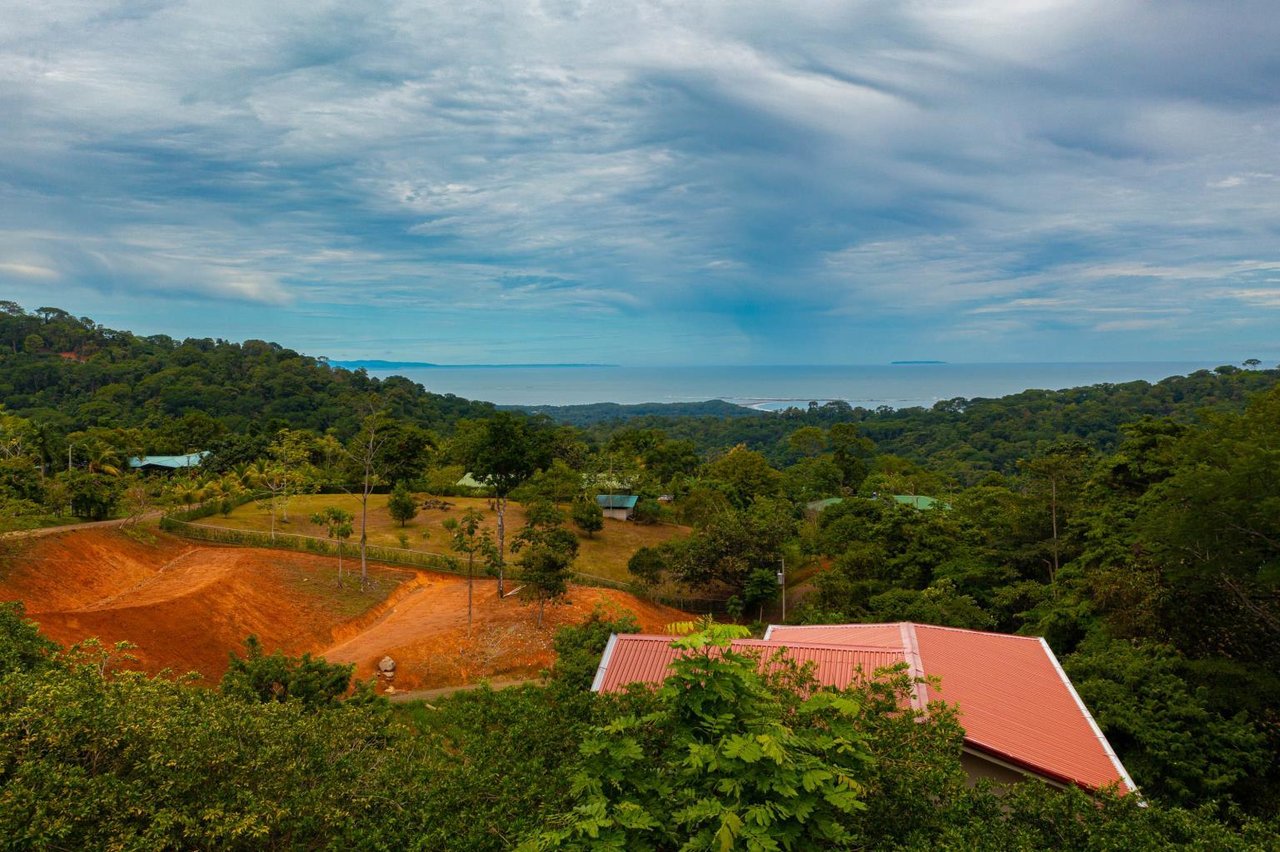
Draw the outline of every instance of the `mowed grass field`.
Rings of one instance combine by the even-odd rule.
[[[402,547],[438,554],[451,554],[449,533],[442,525],[448,518],[461,516],[468,508],[479,509],[485,516],[484,525],[496,538],[497,518],[487,498],[445,497],[450,509],[420,509],[417,516],[402,527],[390,518],[387,508],[388,495],[376,494],[369,497],[368,534],[370,543],[390,547]],[[613,580],[628,582],[627,562],[638,549],[689,534],[688,528],[672,525],[643,525],[606,518],[604,528],[589,539],[568,520],[565,527],[578,533],[581,548],[573,570]],[[360,500],[357,495],[299,495],[288,501],[288,523],[277,517],[276,532],[325,538],[327,529],[311,523],[310,516],[331,506],[347,510],[355,518],[350,544],[353,552],[359,537]],[[266,502],[246,504],[233,511],[229,517],[215,516],[199,522],[230,528],[268,532],[271,528],[271,514]],[[507,506],[506,535],[508,546],[526,519],[523,507],[511,501]],[[405,537],[408,545],[402,545],[400,535]],[[569,506],[562,506],[567,516]],[[417,495],[420,504],[424,495]]]

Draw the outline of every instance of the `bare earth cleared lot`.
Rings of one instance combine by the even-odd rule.
[[[61,533],[8,544],[0,555],[0,600],[21,600],[46,635],[65,646],[90,637],[135,643],[136,668],[153,673],[168,669],[177,674],[195,670],[215,684],[226,670],[229,651],[239,650],[247,634],[256,634],[268,650],[325,655],[329,660],[356,663],[358,679],[372,677],[378,660],[387,653],[398,662],[397,687],[411,690],[472,683],[482,678],[532,676],[553,662],[552,638],[557,627],[578,622],[598,606],[615,613],[632,612],[645,630],[661,631],[666,624],[688,618],[684,613],[611,590],[573,586],[565,604],[548,608],[542,628],[535,627],[536,605],[513,597],[498,601],[493,580],[476,580],[474,591],[474,625],[468,638],[465,577],[371,564],[372,589],[359,592],[352,577],[344,588],[338,588],[336,558],[259,548],[219,547],[155,533],[153,541],[140,541],[112,528]]]

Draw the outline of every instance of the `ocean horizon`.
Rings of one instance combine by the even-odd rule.
[[[428,391],[512,406],[667,403],[720,400],[764,411],[838,400],[866,408],[930,407],[938,401],[956,398],[999,397],[1031,389],[1053,390],[1104,383],[1119,383],[1140,380],[1151,382],[1221,365],[1221,361],[1173,361],[1159,362],[967,363],[910,363],[834,366],[687,366],[641,367],[585,365],[512,365],[438,366],[368,371],[379,378],[398,374],[423,385]]]

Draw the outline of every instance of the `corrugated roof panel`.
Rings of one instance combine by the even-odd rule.
[[[929,689],[929,696],[958,705],[969,743],[1054,777],[1094,788],[1118,782],[1126,792],[1133,788],[1058,667],[1046,645],[1036,638],[916,625],[915,632],[924,671],[941,679],[941,690]]]
[[[758,640],[741,640],[731,643],[735,651],[756,651],[760,653],[762,665],[766,665],[773,652],[785,648],[785,657],[803,663],[814,663],[814,677],[822,684],[842,688],[860,681],[878,669],[895,665],[904,661],[904,655],[900,650],[880,648],[793,643],[787,646]],[[630,634],[620,634],[602,663],[603,673],[598,679],[600,692],[619,691],[631,683],[659,684],[669,675],[669,667],[681,651],[671,646],[674,637]]]
[[[148,466],[162,467],[174,469],[198,466],[210,451],[202,451],[194,453],[181,455],[163,455],[134,457],[129,459],[129,466],[133,468]]]
[[[905,648],[909,660],[915,651],[921,673],[941,679],[941,690],[922,689],[922,700],[943,700],[958,705],[969,744],[1046,776],[1092,789],[1119,782],[1121,791],[1137,790],[1043,641],[1037,638],[904,623],[801,626],[773,625],[766,634],[772,643],[811,642]]]
[[[772,625],[766,634],[768,640],[774,642],[788,641],[810,643],[837,644],[850,644],[901,649],[906,648],[900,623],[884,624],[816,625],[808,626]]]
[[[637,495],[597,495],[596,500],[599,506],[604,509],[633,509],[638,501]]]

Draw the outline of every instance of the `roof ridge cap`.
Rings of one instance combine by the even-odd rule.
[[[798,640],[794,641],[775,639],[767,640],[745,639],[736,641],[748,641],[766,644],[772,647],[810,647],[842,649],[864,651],[890,651],[905,652],[909,649],[904,646],[892,646],[865,644],[850,642],[822,642]]]
[[[1041,641],[1043,637],[1027,636],[991,630],[979,630],[968,628],[960,628],[941,625],[923,624],[911,622],[902,622],[911,625],[913,629],[918,628],[954,632],[960,632],[985,636],[990,636],[1002,638],[1025,640],[1037,642]]]
[[[928,698],[926,683],[920,682],[925,676],[923,661],[915,631],[915,624],[911,622],[899,622],[899,626],[905,646],[904,651],[909,669],[909,673],[913,681],[911,688],[911,702],[913,709],[922,710],[927,706]]]

